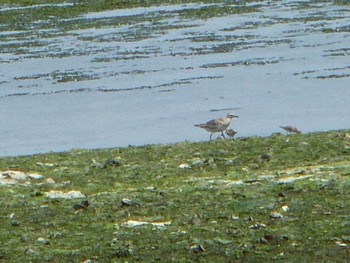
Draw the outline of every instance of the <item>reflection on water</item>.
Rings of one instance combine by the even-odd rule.
[[[207,134],[195,128],[193,124],[226,115],[226,111],[210,111],[216,109],[235,108],[240,118],[231,124],[240,136],[268,135],[279,130],[279,125],[295,125],[305,132],[334,129],[350,128],[349,86],[350,24],[349,7],[311,1],[252,2],[245,13],[235,11],[236,5],[196,4],[115,10],[89,14],[72,19],[60,20],[60,28],[19,31],[1,31],[0,80],[0,155],[29,154],[39,152],[68,150],[72,148],[89,148],[140,145],[151,143],[167,143],[185,140],[198,141],[207,139]],[[213,15],[210,10],[230,8],[230,12]],[[198,15],[205,11],[205,16]]]

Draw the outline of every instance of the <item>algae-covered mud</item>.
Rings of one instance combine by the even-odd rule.
[[[238,136],[268,135],[279,130],[279,125],[295,125],[304,132],[346,128],[350,127],[349,80],[350,7],[346,1],[217,1],[160,3],[149,1],[145,7],[141,1],[62,2],[56,1],[44,2],[31,0],[31,6],[26,2],[0,1],[0,132],[0,156],[67,150],[73,148],[93,148],[175,142],[184,140],[195,141],[205,140],[210,136],[192,125],[225,115],[230,110],[241,117],[231,125],[238,132]]]
[[[350,137],[349,130],[323,133],[287,135],[267,137],[193,143],[185,142],[169,145],[117,148],[107,150],[74,150],[69,152],[5,158],[0,158],[0,262],[236,262],[345,262],[349,261],[350,241]]]

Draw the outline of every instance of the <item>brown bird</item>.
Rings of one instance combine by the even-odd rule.
[[[285,129],[283,130],[287,131],[288,134],[297,133],[298,133],[298,134],[302,132],[297,128],[293,126],[280,126],[280,128]]]
[[[224,139],[225,137],[223,132],[227,129],[231,122],[233,118],[238,118],[238,116],[228,113],[226,117],[224,118],[220,118],[214,119],[202,124],[197,124],[194,126],[202,128],[211,133],[210,137],[210,141],[211,140],[213,133],[220,132]]]
[[[228,129],[227,131],[226,129],[226,133],[230,138],[234,138],[234,136],[238,133],[236,131],[232,129]]]

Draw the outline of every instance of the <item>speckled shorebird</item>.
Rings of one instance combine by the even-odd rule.
[[[228,113],[226,117],[214,119],[202,124],[197,124],[194,126],[202,128],[211,133],[210,137],[210,141],[214,132],[215,133],[220,132],[224,139],[225,137],[223,132],[227,129],[231,122],[233,118],[238,118],[238,116]]]
[[[226,129],[226,133],[230,138],[234,138],[234,136],[238,133],[236,131],[232,129],[228,129],[227,131]]]
[[[290,134],[295,133],[301,133],[301,131],[297,128],[293,126],[280,126],[280,128],[285,129],[283,130],[288,131],[286,132]]]

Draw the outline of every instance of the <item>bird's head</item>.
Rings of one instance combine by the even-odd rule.
[[[228,113],[226,117],[231,119],[235,118],[239,118],[239,116],[229,113]]]

